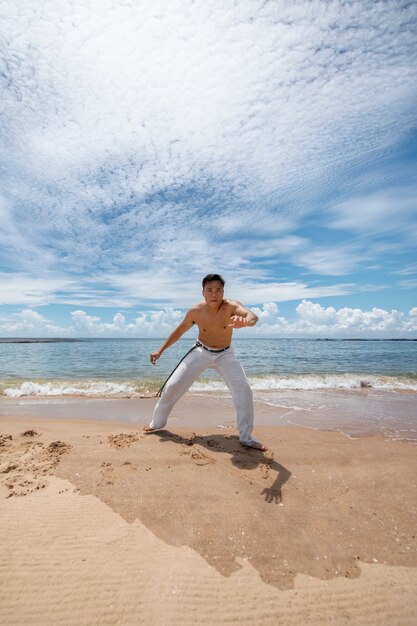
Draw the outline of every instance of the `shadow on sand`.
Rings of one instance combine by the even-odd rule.
[[[265,501],[269,503],[282,503],[282,487],[291,478],[291,472],[285,467],[273,459],[272,452],[268,450],[266,453],[256,449],[247,448],[241,445],[237,436],[216,434],[213,435],[201,436],[193,434],[191,437],[184,437],[164,429],[148,433],[148,435],[158,436],[161,442],[173,442],[180,445],[193,446],[197,444],[212,452],[229,453],[231,462],[236,468],[244,470],[254,470],[259,468],[268,474],[271,470],[277,473],[276,477],[272,485],[268,488],[264,488],[260,495],[265,495]]]

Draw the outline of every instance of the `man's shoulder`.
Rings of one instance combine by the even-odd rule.
[[[202,301],[191,306],[186,314],[190,314],[199,313],[205,311],[207,307],[206,302]],[[238,301],[230,299],[223,299],[221,306],[222,309],[233,310],[237,308],[240,304]]]
[[[223,304],[224,302],[224,306],[226,306],[230,308],[237,308],[240,304],[238,301],[230,299],[224,299]]]
[[[194,304],[189,308],[188,313],[195,313],[200,311],[204,308],[205,304],[205,302],[200,302],[195,304]]]

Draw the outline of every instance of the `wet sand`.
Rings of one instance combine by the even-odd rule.
[[[387,439],[410,441],[417,444],[417,393],[369,389],[355,390],[287,390],[266,392],[254,391],[256,425],[289,426],[299,426],[325,431],[337,431],[351,437],[381,434]],[[65,397],[46,397],[11,399],[0,398],[0,415],[15,415],[31,417],[47,417],[55,419],[71,419],[75,416],[81,419],[127,423],[141,425],[149,423],[157,398],[90,398],[69,396]],[[235,426],[235,413],[231,398],[225,393],[215,392],[187,393],[176,405],[169,420],[169,425],[193,428],[219,427],[224,426],[230,428]]]
[[[5,624],[254,624],[415,624],[417,609],[417,446],[403,441],[386,441],[381,435],[351,439],[339,433],[286,426],[257,426],[255,433],[268,447],[267,453],[241,448],[224,400],[218,400],[220,412],[207,411],[207,405],[196,397],[187,399],[164,431],[145,436],[140,424],[28,416],[0,416],[1,579],[0,592],[0,623]],[[137,419],[145,424],[153,400],[143,401]],[[197,417],[204,428],[188,427],[186,422]]]

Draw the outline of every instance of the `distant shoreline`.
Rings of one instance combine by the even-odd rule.
[[[60,338],[0,338],[0,343],[46,343],[69,342],[78,342],[89,341],[89,339]]]
[[[303,341],[322,342],[336,342],[340,341],[351,342],[371,342],[375,341],[384,342],[416,342],[417,338],[393,337],[382,338],[380,337],[371,338],[351,337],[288,337],[264,337],[256,336],[254,337],[234,337],[234,340],[269,340],[274,339],[288,341],[295,341],[299,340]],[[39,343],[82,342],[98,341],[131,340],[137,340],[150,339],[156,341],[162,341],[164,337],[96,337],[74,338],[0,338],[0,343]],[[181,341],[189,341],[193,337],[182,337]]]

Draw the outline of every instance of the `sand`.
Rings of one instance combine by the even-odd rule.
[[[262,426],[255,433],[269,448],[267,453],[242,449],[233,429],[179,427],[175,419],[166,431],[145,436],[140,425],[96,421],[4,416],[0,418],[0,518],[1,524],[0,623],[5,625],[160,624],[196,625],[201,624],[416,624],[417,618],[417,446],[406,442],[386,441],[380,436],[351,439],[337,432],[320,432],[302,428]]]

